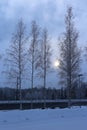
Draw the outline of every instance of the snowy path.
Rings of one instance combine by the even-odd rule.
[[[39,109],[33,110],[26,110],[22,111],[18,110],[10,111],[0,111],[0,130],[86,130],[87,124],[87,108],[85,107],[81,108],[77,108],[65,109],[49,109],[43,110]]]

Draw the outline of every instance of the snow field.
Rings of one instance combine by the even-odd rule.
[[[63,109],[56,108],[58,109],[42,109],[26,110],[20,110],[4,111],[0,111],[0,130],[86,130],[87,124],[87,107],[81,107],[83,108],[76,107],[74,107],[70,109],[67,108]]]

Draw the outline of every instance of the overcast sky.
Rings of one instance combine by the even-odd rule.
[[[22,18],[23,18],[25,23],[29,26],[30,22],[35,19],[39,25],[43,27],[45,26],[48,28],[49,32],[53,39],[55,37],[57,38],[64,30],[64,14],[65,16],[67,6],[72,6],[73,8],[73,12],[75,17],[75,21],[77,28],[80,33],[80,39],[81,45],[86,43],[85,42],[87,41],[86,36],[87,28],[86,30],[87,24],[87,0],[0,0],[0,42],[0,48],[5,49],[3,48],[7,48],[8,44],[8,41],[10,41],[11,33],[14,31],[15,25],[21,17]]]
[[[14,31],[16,23],[17,23],[20,18],[23,18],[26,25],[29,27],[30,24],[32,20],[36,20],[38,25],[39,24],[42,27],[47,27],[49,31],[49,33],[52,38],[58,40],[57,39],[64,30],[65,29],[64,22],[67,6],[71,6],[73,7],[73,11],[75,18],[75,24],[79,33],[79,44],[81,47],[85,46],[87,39],[86,37],[87,33],[87,0],[0,0],[0,51],[3,53],[4,50],[9,47],[10,39],[11,39],[11,35]],[[54,40],[53,47],[54,45],[53,49],[55,49],[56,43],[56,41]]]

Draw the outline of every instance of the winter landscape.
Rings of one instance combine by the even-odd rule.
[[[26,110],[20,111],[22,110],[3,111],[0,111],[0,130],[86,130],[87,124],[87,107],[74,107],[70,109],[67,108],[63,109],[55,108],[57,109],[40,109],[30,110]]]
[[[87,41],[87,1],[85,0],[81,1],[77,0],[17,0],[0,0],[0,130],[86,130],[87,124]]]

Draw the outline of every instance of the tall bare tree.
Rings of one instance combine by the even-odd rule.
[[[36,71],[38,67],[38,62],[39,64],[38,60],[39,62],[39,51],[38,47],[39,41],[39,33],[40,29],[36,23],[36,21],[32,21],[31,25],[30,40],[30,44],[28,52],[29,62],[29,67],[31,78],[31,87],[32,91],[31,104],[31,109],[33,106],[33,90],[35,77]]]
[[[51,66],[51,53],[52,55],[51,51],[52,53],[50,42],[50,40],[47,29],[44,29],[42,33],[42,39],[41,37],[42,41],[41,39],[42,43],[41,41],[41,47],[40,60],[41,71],[40,74],[42,75],[43,79],[44,93],[44,109],[46,106],[46,100],[45,102],[46,96],[46,90],[45,92],[46,87],[46,83],[47,73]]]
[[[22,79],[25,71],[26,57],[25,45],[26,41],[25,28],[25,26],[22,20],[22,18],[18,23],[15,31],[12,36],[11,43],[11,45],[7,51],[7,60],[6,60],[8,65],[9,65],[10,68],[7,72],[10,79],[13,78],[15,78],[17,82],[17,86],[19,91],[19,98],[21,102],[22,95],[21,95]],[[20,110],[22,106],[21,105],[20,103]]]
[[[87,44],[85,47],[85,58],[87,62]]]
[[[61,38],[59,42],[60,56],[60,65],[59,69],[60,68],[59,72],[60,76],[60,80],[62,84],[63,82],[64,86],[66,83],[67,89],[67,96],[69,100],[68,105],[70,108],[71,96],[71,90],[75,81],[76,81],[78,74],[79,70],[80,56],[80,50],[77,45],[78,41],[77,43],[78,39],[78,33],[74,25],[74,17],[72,11],[72,7],[68,7],[66,16],[65,17],[65,21],[66,29],[64,33],[62,38]]]

